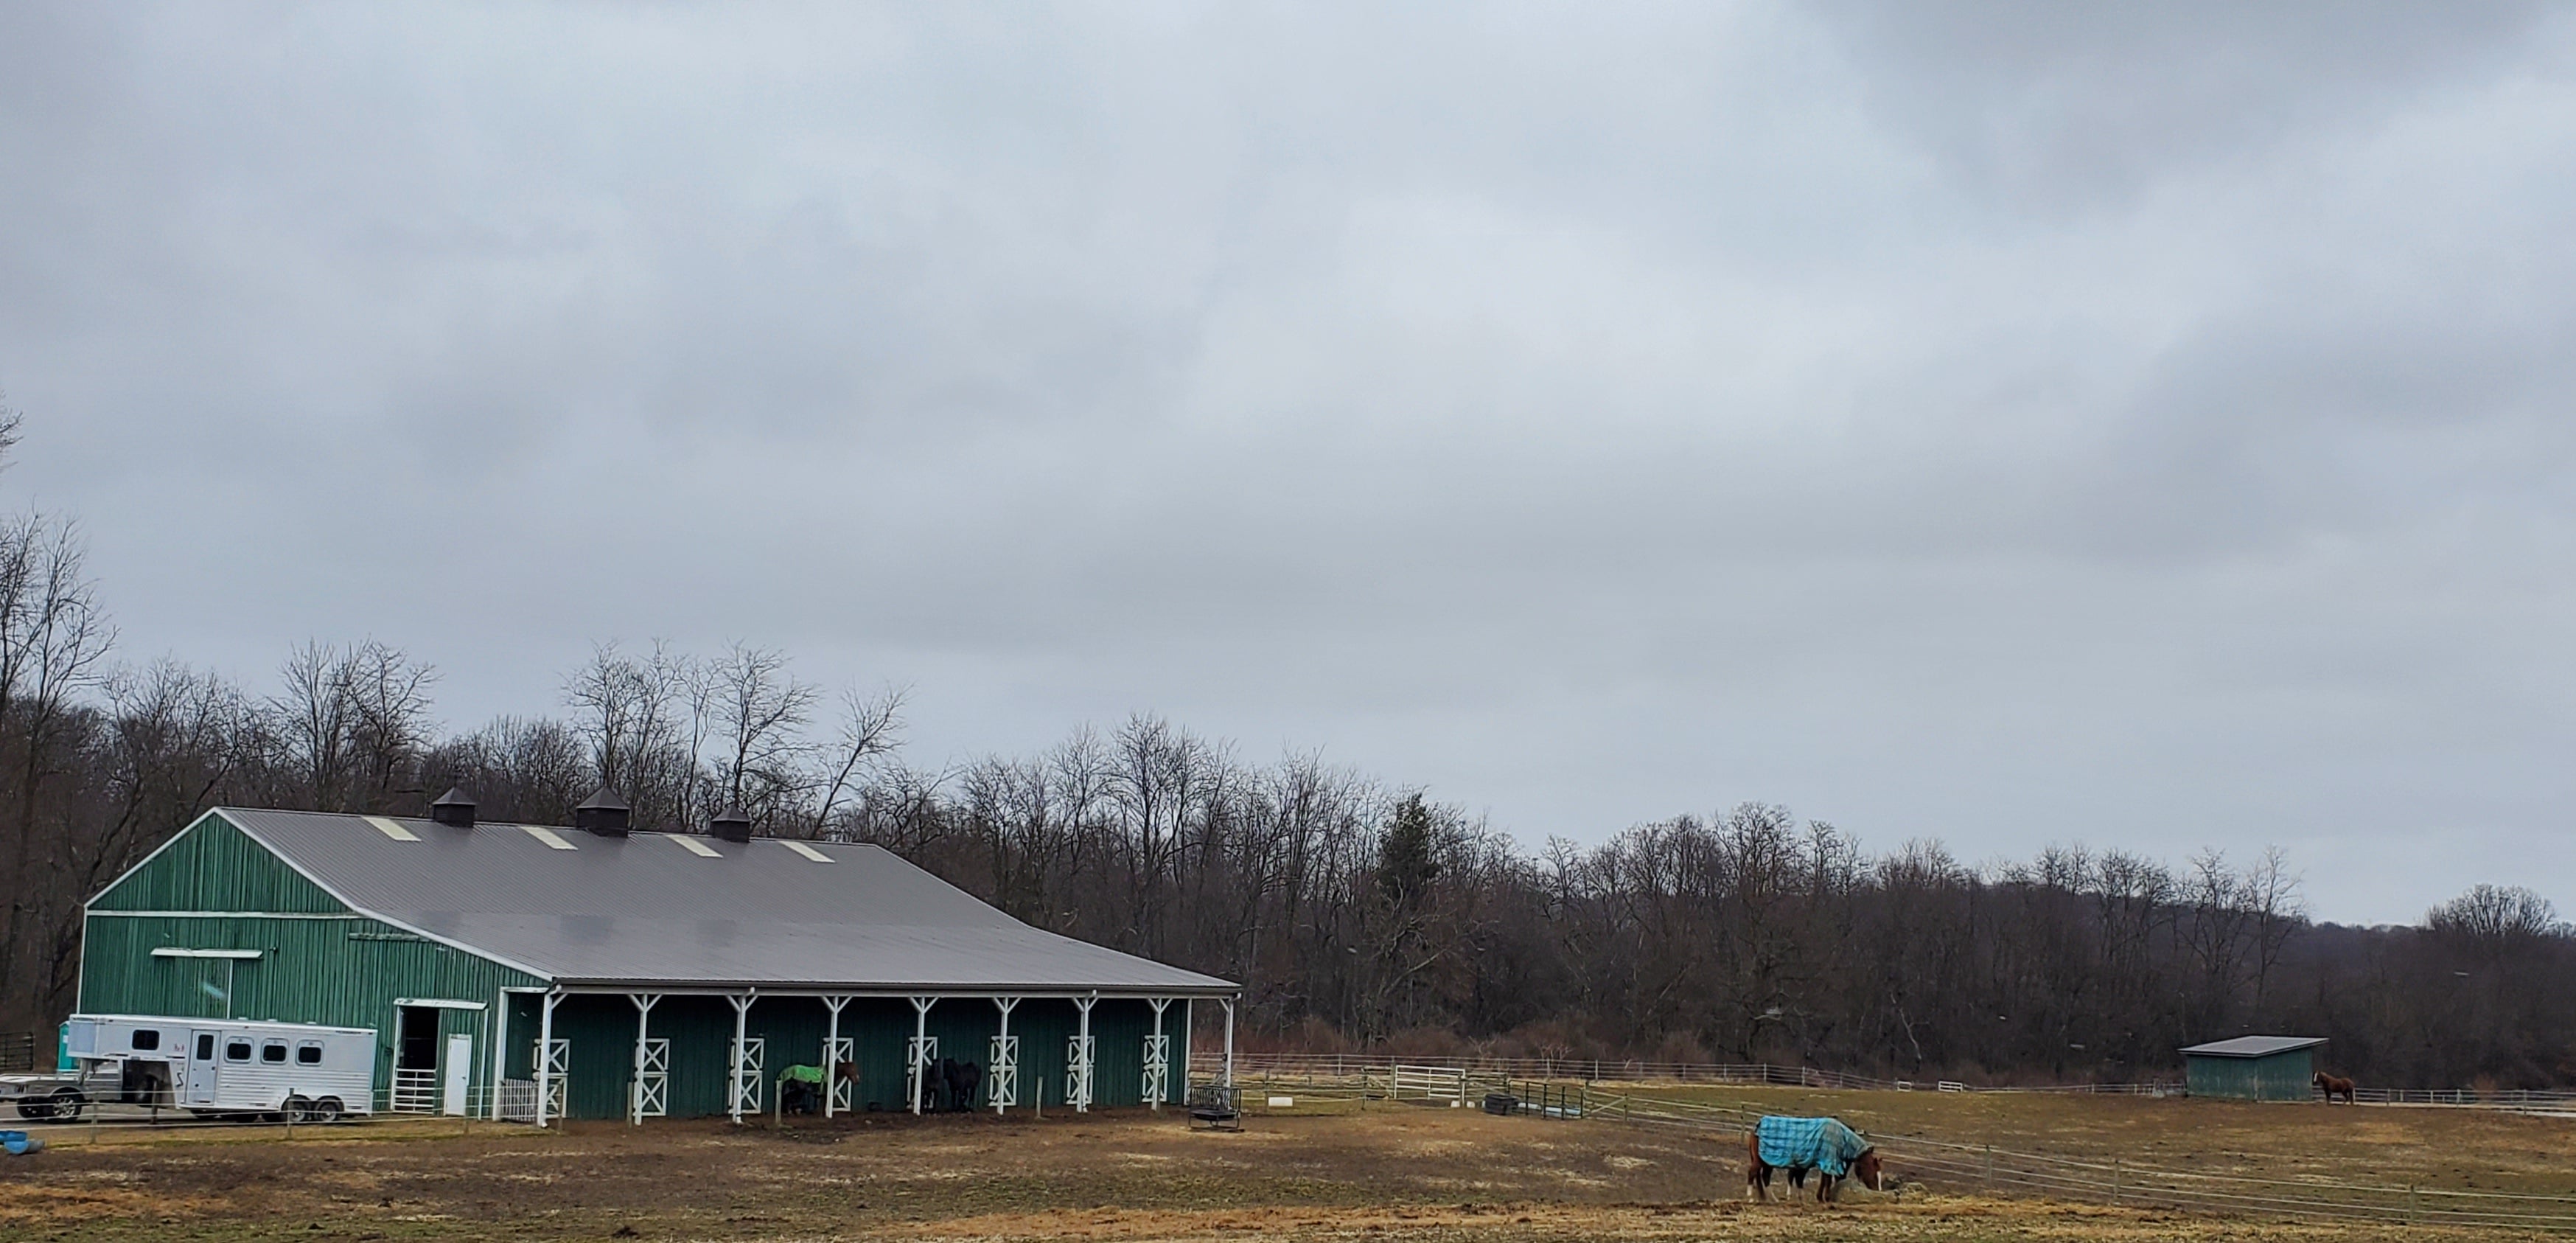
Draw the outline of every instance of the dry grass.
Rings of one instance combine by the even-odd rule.
[[[1634,1093],[1641,1099],[1682,1099],[1764,1113],[1829,1113],[1875,1136],[1912,1136],[2076,1159],[2268,1178],[2314,1178],[2438,1189],[2576,1196],[2576,1120],[2461,1108],[2248,1103],[2201,1099],[2019,1094],[1948,1094],[1648,1085]],[[1601,1098],[1615,1117],[1617,1093]]]
[[[1841,1206],[1743,1204],[1738,1139],[1657,1128],[1490,1117],[1472,1111],[1380,1108],[1351,1116],[1255,1118],[1245,1134],[1189,1133],[1173,1114],[1106,1113],[1083,1119],[865,1118],[774,1131],[685,1122],[642,1129],[591,1123],[564,1131],[345,1128],[278,1143],[275,1132],[197,1131],[0,1160],[0,1237],[60,1243],[478,1239],[1653,1240],[1668,1239],[2395,1240],[2401,1227],[2351,1227],[1994,1199],[1939,1185],[1900,1200],[1860,1193]],[[2106,1151],[2124,1145],[2209,1162],[2277,1168],[2262,1152],[2298,1147],[2326,1166],[2363,1159],[2390,1178],[2576,1180],[2576,1123],[2427,1111],[2333,1111],[2145,1101],[1736,1091],[1731,1098],[1766,1110],[1832,1109],[1866,1128]],[[2405,1238],[2513,1237],[2414,1229]]]

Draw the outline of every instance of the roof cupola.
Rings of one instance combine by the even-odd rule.
[[[471,828],[475,825],[477,805],[474,800],[463,792],[461,787],[452,787],[430,805],[430,818],[437,824],[459,828]]]
[[[748,814],[736,804],[719,812],[709,820],[709,833],[714,837],[731,842],[746,843],[751,839],[752,822]]]
[[[631,814],[629,805],[613,787],[602,786],[574,810],[574,828],[605,837],[623,837],[628,834]]]

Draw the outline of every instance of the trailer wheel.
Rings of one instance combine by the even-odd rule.
[[[49,1112],[55,1117],[64,1121],[76,1120],[81,1116],[87,1102],[85,1096],[75,1089],[65,1088],[54,1094]]]
[[[339,1098],[326,1096],[313,1103],[311,1110],[311,1121],[328,1123],[340,1120],[344,1112],[344,1105]]]
[[[284,1112],[285,1120],[291,1123],[306,1123],[314,1121],[314,1111],[312,1103],[300,1095],[291,1095],[284,1101]]]

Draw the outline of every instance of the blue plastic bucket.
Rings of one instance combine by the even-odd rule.
[[[45,1144],[42,1138],[30,1136],[27,1132],[18,1130],[0,1130],[0,1150],[10,1155],[23,1155],[43,1151]]]

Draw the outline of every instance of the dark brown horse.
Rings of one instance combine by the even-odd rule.
[[[1763,1160],[1759,1135],[1747,1135],[1748,1166],[1747,1173],[1748,1197],[1768,1201],[1774,1167]],[[1884,1190],[1884,1169],[1874,1147],[1865,1151],[1850,1163],[1848,1177],[1873,1191]],[[1815,1170],[1818,1181],[1816,1196],[1818,1203],[1829,1203],[1836,1200],[1837,1187],[1842,1178]],[[1803,1186],[1810,1167],[1792,1166],[1786,1168],[1790,1187],[1794,1190]]]
[[[2357,1103],[2355,1098],[2356,1084],[2354,1079],[2334,1076],[2320,1071],[2313,1076],[2312,1086],[2322,1090],[2328,1104],[2333,1104],[2339,1095],[2346,1104]]]

